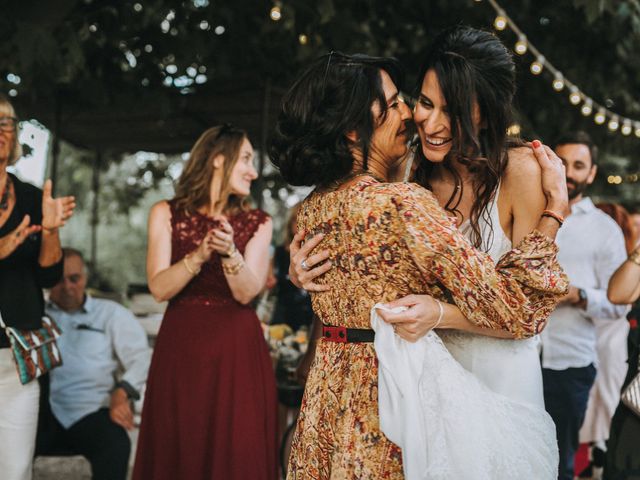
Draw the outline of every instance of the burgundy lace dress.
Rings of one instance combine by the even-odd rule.
[[[198,275],[169,303],[156,342],[148,379],[133,479],[138,480],[247,480],[275,479],[277,475],[276,418],[277,407],[275,380],[268,351],[258,319],[250,306],[243,306],[234,300],[222,270],[220,258],[215,254]],[[172,264],[179,261],[188,253],[194,250],[209,229],[215,226],[215,221],[202,214],[190,215],[176,210],[170,201],[172,217]],[[248,242],[268,216],[259,209],[229,217],[238,250],[243,253]]]

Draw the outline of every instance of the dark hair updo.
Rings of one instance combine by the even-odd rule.
[[[471,209],[470,224],[472,228],[472,240],[476,248],[480,246],[480,228],[478,222],[481,215],[491,225],[487,209],[507,166],[507,130],[513,120],[512,104],[515,93],[515,67],[512,55],[502,42],[492,33],[464,26],[457,26],[439,33],[427,54],[420,70],[418,92],[427,72],[434,69],[449,113],[452,142],[452,147],[443,164],[453,175],[458,186],[462,187],[461,179],[451,164],[453,159],[466,166],[473,175],[476,197]],[[423,156],[423,152],[418,148],[418,167],[415,180],[427,187],[433,165]],[[445,206],[447,210],[457,214],[457,209],[462,197],[462,188],[456,188]],[[478,132],[473,124],[474,102],[478,104],[482,126]]]
[[[396,59],[373,57],[359,54],[349,55],[333,52],[319,58],[303,72],[284,96],[270,150],[271,161],[280,171],[285,180],[292,185],[325,186],[348,175],[353,168],[352,148],[360,148],[363,156],[363,170],[367,171],[367,162],[371,138],[377,124],[372,112],[373,105],[377,102],[380,106],[382,119],[386,116],[387,108],[380,71],[385,70],[399,87],[403,75]],[[347,132],[355,132],[357,139],[355,143],[347,138]]]

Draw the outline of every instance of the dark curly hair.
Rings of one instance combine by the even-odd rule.
[[[513,119],[512,104],[515,93],[515,66],[511,53],[494,34],[464,26],[457,26],[446,30],[437,36],[422,65],[419,77],[418,93],[427,71],[434,70],[448,108],[452,140],[452,147],[442,166],[452,173],[457,186],[445,206],[446,210],[459,215],[457,208],[462,198],[462,180],[452,164],[453,159],[464,165],[473,175],[474,189],[476,193],[469,220],[472,230],[472,243],[477,247],[481,246],[479,218],[483,218],[493,232],[487,207],[494,195],[507,166],[507,152],[510,147],[521,145],[519,141],[507,141],[507,130]],[[423,186],[428,187],[433,164],[426,159],[422,151],[418,148],[416,179]],[[479,108],[482,126],[477,133],[473,120],[473,111],[475,101]]]
[[[371,109],[375,102],[379,104],[383,121],[387,111],[387,106],[380,71],[385,70],[399,88],[402,81],[402,71],[396,59],[375,57],[358,54],[349,55],[333,52],[319,58],[303,72],[284,96],[270,149],[270,158],[287,182],[293,185],[326,186],[346,176],[352,171],[354,162],[352,151],[354,147],[361,150],[363,157],[363,170],[366,171],[371,138],[377,124]],[[355,132],[357,139],[355,143],[347,138],[347,132]]]

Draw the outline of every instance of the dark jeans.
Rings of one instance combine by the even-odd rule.
[[[124,428],[114,423],[109,416],[109,411],[106,407],[84,417],[66,430],[51,413],[47,421],[41,422],[36,443],[36,455],[78,454],[84,456],[91,464],[93,480],[126,480],[131,445],[129,436]]]
[[[592,365],[585,367],[560,370],[543,369],[544,400],[546,409],[555,423],[559,450],[559,480],[572,480],[574,476],[574,457],[579,444],[579,431],[584,420],[590,391],[596,375],[596,368]]]

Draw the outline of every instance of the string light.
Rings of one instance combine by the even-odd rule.
[[[300,34],[298,38],[301,45],[305,45],[308,43],[308,39],[307,35],[303,34]]]
[[[511,136],[516,136],[520,134],[521,132],[521,127],[519,124],[515,123],[508,127],[507,132],[508,135]]]
[[[581,99],[580,93],[578,91],[577,87],[573,86],[572,85],[571,92],[571,93],[569,97],[570,103],[574,105],[578,105],[580,103]]]
[[[516,53],[520,55],[524,55],[527,51],[527,41],[525,36],[521,35],[515,45],[514,49]]]
[[[557,74],[555,78],[552,84],[552,85],[554,89],[555,90],[559,92],[563,89],[565,85],[563,76],[561,74]]]
[[[543,70],[544,66],[544,57],[540,56],[531,64],[530,69],[531,73],[535,75],[539,75]]]
[[[499,31],[500,31],[504,30],[507,26],[508,22],[504,11],[500,9],[497,16],[494,21],[494,28]]]
[[[274,21],[278,21],[281,19],[282,15],[280,7],[277,5],[273,7],[272,8],[270,12],[270,18]]]
[[[616,131],[619,127],[619,120],[617,116],[613,116],[615,117],[612,117],[608,124],[608,126],[609,130],[614,131]]]
[[[535,60],[530,65],[530,70],[533,75],[539,75],[546,69],[553,75],[552,88],[560,93],[567,85],[570,89],[569,100],[572,105],[579,107],[582,114],[587,117],[593,114],[595,109],[594,122],[599,125],[605,124],[613,132],[619,131],[623,136],[629,136],[632,132],[640,139],[640,120],[628,118],[610,110],[607,105],[597,103],[577,86],[564,77],[562,73],[550,63],[534,45],[530,43],[525,34],[513,21],[496,0],[487,0],[496,13],[493,25],[496,30],[501,31],[509,27],[516,35],[518,39],[514,46],[514,52],[521,56],[530,51]],[[482,0],[475,0],[479,4]]]

